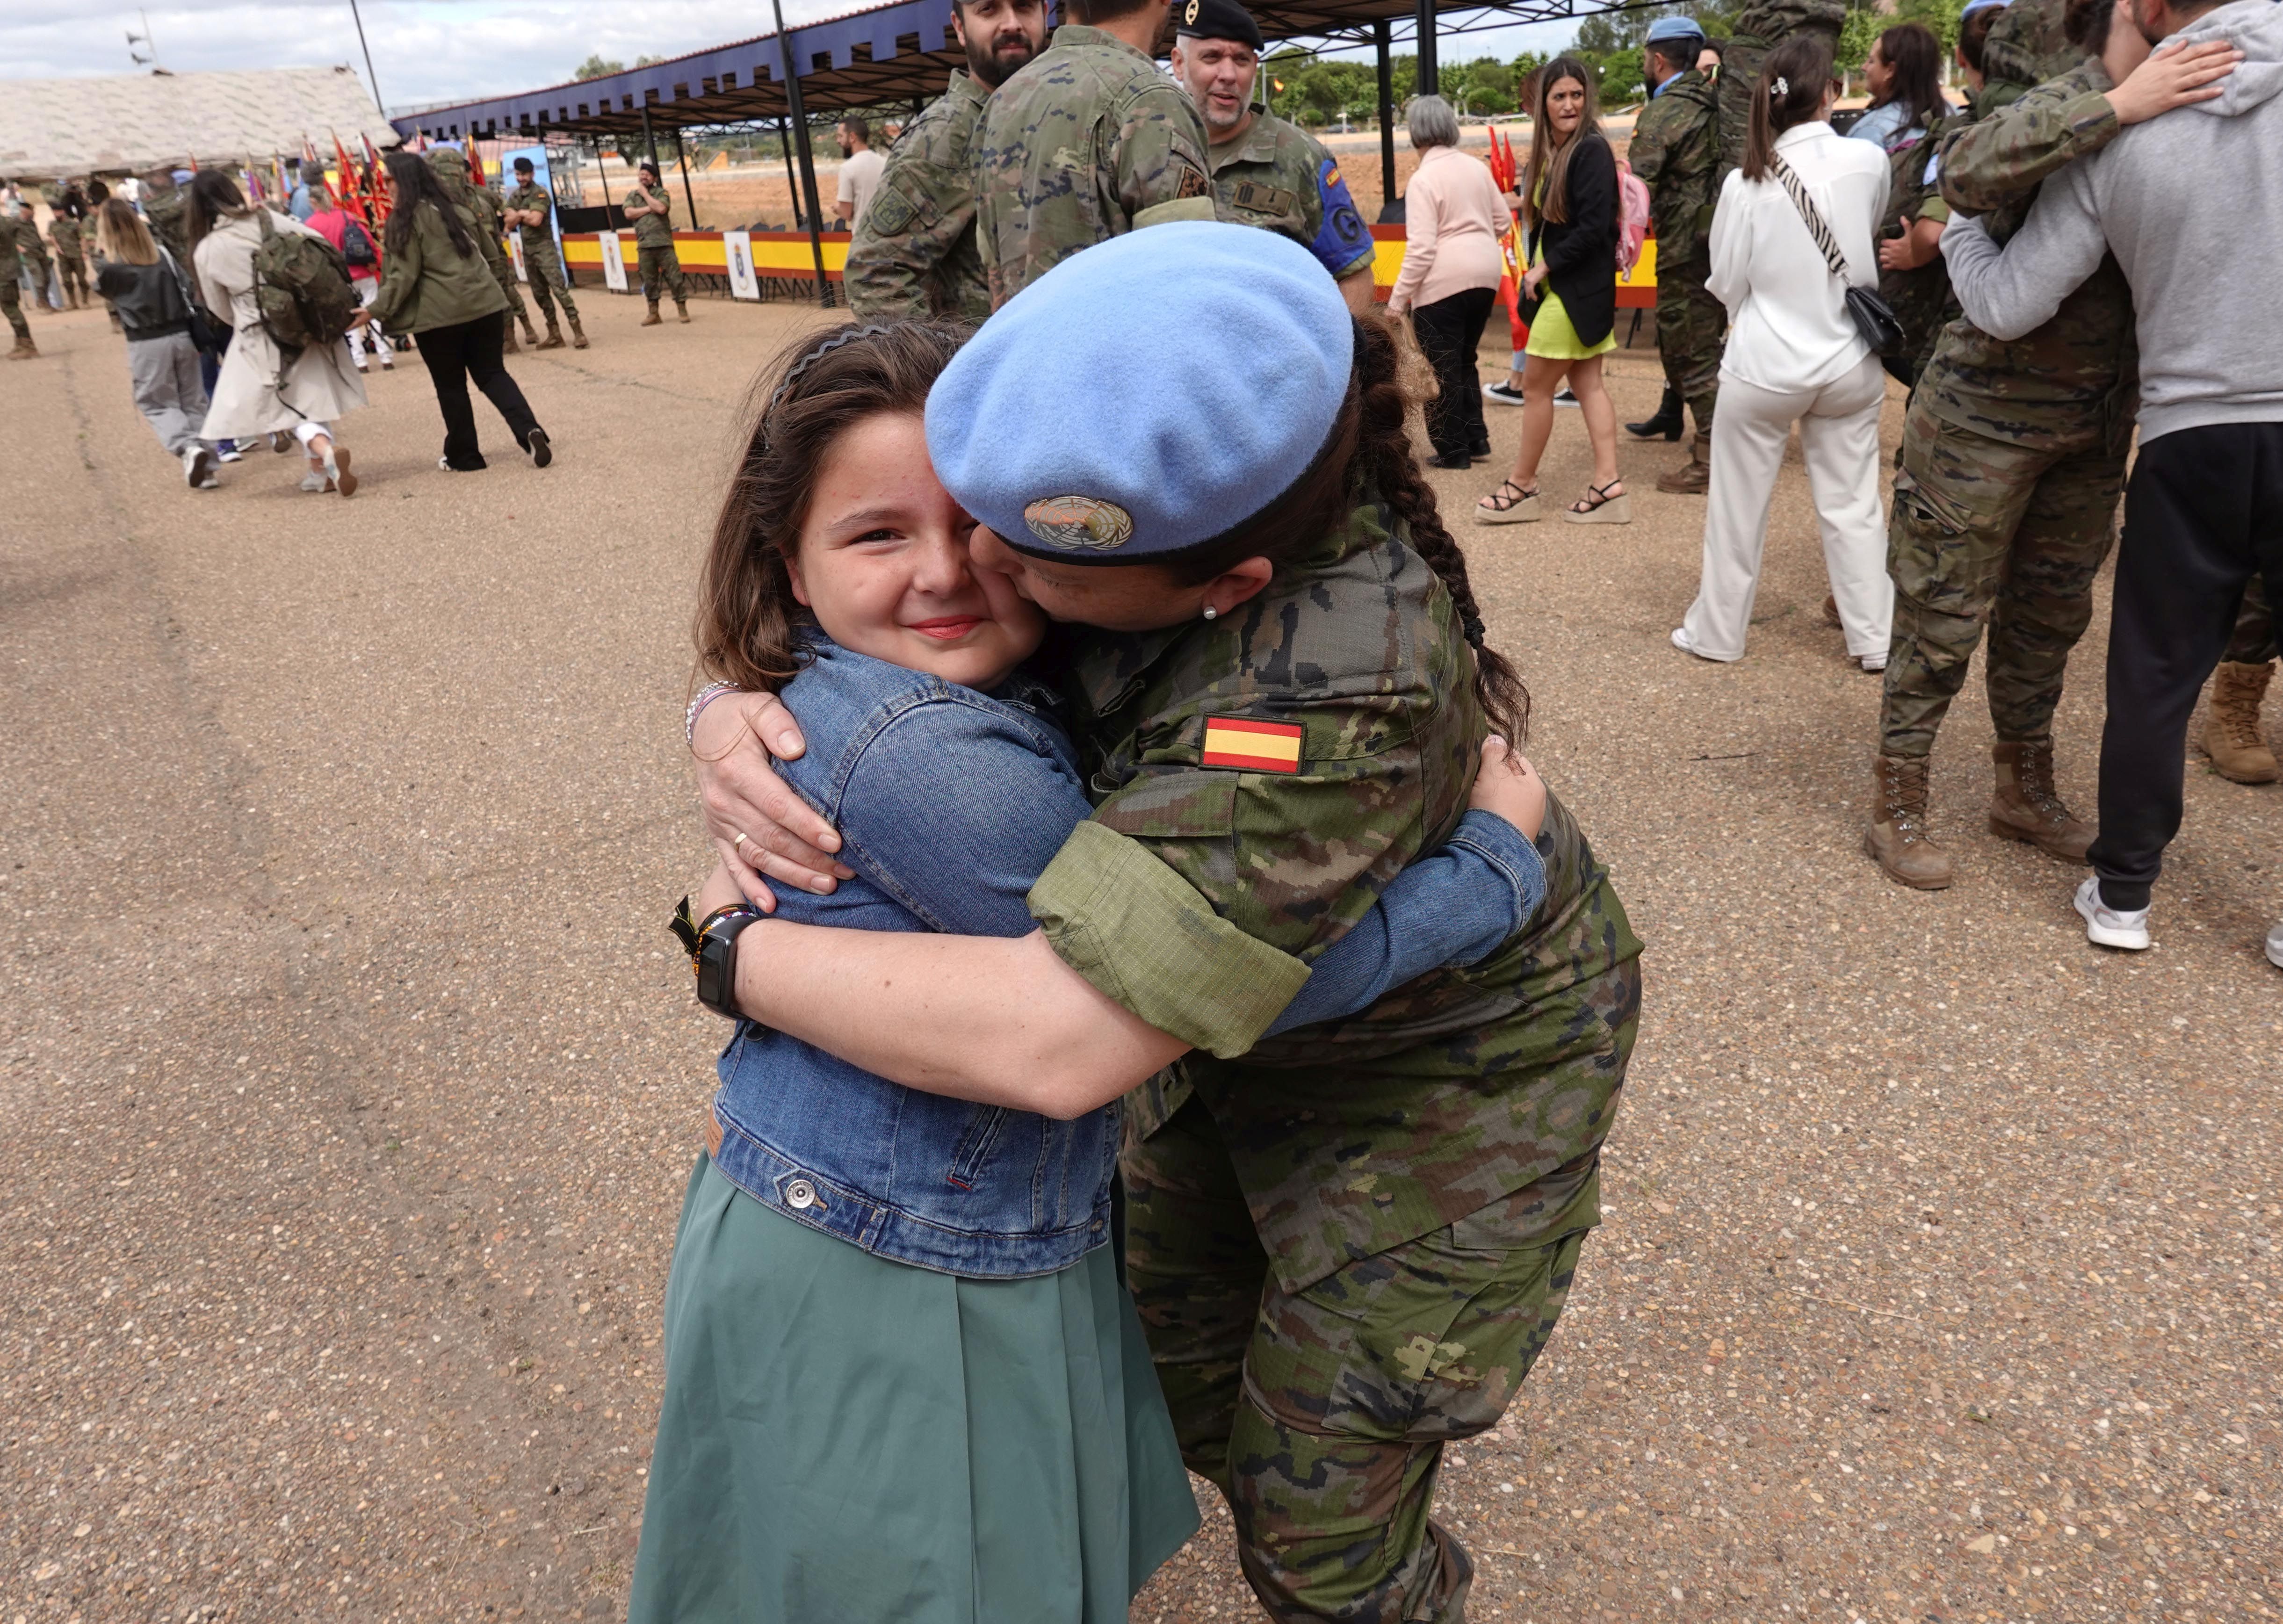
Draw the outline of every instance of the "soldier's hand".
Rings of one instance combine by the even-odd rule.
[[[1469,809],[1484,811],[1504,819],[1533,842],[1542,828],[1547,796],[1546,786],[1529,761],[1514,750],[1500,735],[1492,734],[1482,745],[1482,761],[1469,798]]]
[[[771,766],[772,758],[794,759],[805,752],[805,742],[791,713],[774,695],[732,693],[714,700],[699,716],[691,741],[709,835],[744,894],[764,911],[774,912],[776,899],[762,876],[820,894],[832,892],[839,879],[854,878],[854,872],[830,856],[840,849],[840,838],[830,825],[785,785]]]
[[[2106,96],[2122,125],[2127,126],[2151,119],[2176,108],[2218,97],[2223,92],[2217,82],[2226,77],[2243,58],[2243,52],[2225,40],[2214,40],[2152,55]]]

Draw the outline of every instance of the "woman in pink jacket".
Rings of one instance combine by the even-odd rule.
[[[1477,352],[1503,274],[1501,242],[1513,219],[1485,164],[1461,151],[1458,119],[1447,100],[1430,94],[1412,101],[1407,124],[1410,138],[1422,157],[1404,196],[1406,241],[1402,268],[1389,301],[1391,314],[1410,315],[1419,346],[1437,375],[1440,394],[1427,406],[1427,425],[1435,453],[1430,462],[1443,469],[1464,469],[1491,455],[1477,367]]]

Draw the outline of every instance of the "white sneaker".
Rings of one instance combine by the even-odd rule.
[[[214,488],[214,460],[211,453],[202,446],[192,446],[183,453],[182,458],[186,486],[195,489]]]
[[[2097,945],[2130,952],[2147,951],[2153,944],[2147,927],[2150,910],[2122,911],[2112,909],[2101,900],[2097,875],[2084,880],[2074,897],[2074,906],[2085,921],[2087,940]]]
[[[2283,968],[2283,921],[2279,921],[2267,936],[2265,943],[2265,952],[2270,961],[2279,968]]]
[[[305,493],[321,493],[331,488],[330,483],[323,472],[316,470],[311,470],[305,473],[299,488]]]
[[[1882,651],[1877,653],[1858,657],[1858,664],[1863,672],[1869,674],[1882,674],[1887,669],[1889,659],[1888,652]]]

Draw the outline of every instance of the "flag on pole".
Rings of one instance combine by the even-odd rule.
[[[1498,297],[1508,311],[1512,349],[1521,351],[1527,346],[1529,328],[1520,316],[1521,255],[1523,238],[1520,219],[1516,218],[1500,241],[1502,271]],[[1487,128],[1491,148],[1490,166],[1494,180],[1502,192],[1514,193],[1517,190],[1518,168],[1514,146],[1496,125]]]
[[[374,224],[364,184],[355,163],[335,131],[328,129],[334,144],[339,178],[336,204],[369,229]]]

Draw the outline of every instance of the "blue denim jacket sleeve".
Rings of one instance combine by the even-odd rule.
[[[1358,1013],[1387,991],[1435,968],[1478,962],[1519,930],[1543,901],[1547,884],[1542,861],[1533,844],[1506,820],[1479,810],[1469,812],[1442,850],[1409,866],[1391,882],[1370,913],[1315,960],[1308,981],[1268,1029],[1267,1036]]]
[[[933,929],[956,935],[1021,936],[1037,929],[1025,899],[1048,863],[1091,810],[1072,765],[1052,748],[1049,729],[955,692],[915,696],[877,721],[844,765],[834,819],[845,837],[844,859]]]

